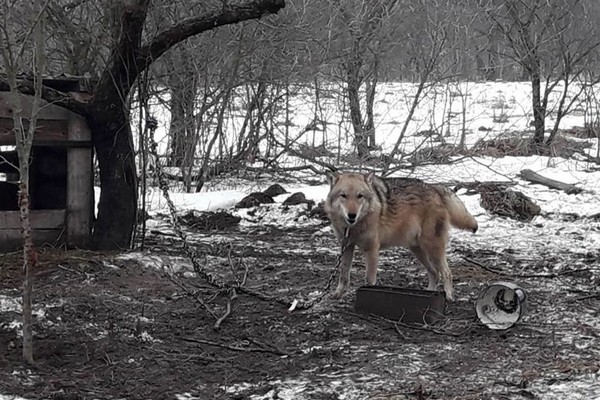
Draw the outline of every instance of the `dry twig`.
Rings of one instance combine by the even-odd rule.
[[[268,353],[280,356],[289,355],[289,354],[279,350],[260,347],[242,347],[225,344],[207,340],[203,339],[193,338],[186,337],[188,338],[183,338],[184,341],[208,345],[222,348],[233,351],[244,352]]]

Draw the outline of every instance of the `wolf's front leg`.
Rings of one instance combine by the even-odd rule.
[[[347,244],[343,249],[341,256],[340,263],[340,273],[338,286],[332,296],[332,298],[337,299],[341,299],[345,293],[349,285],[350,275],[350,270],[352,262],[354,252],[355,244]]]
[[[379,247],[375,244],[364,250],[366,266],[366,281],[368,285],[375,285],[377,281],[377,269],[379,254]]]

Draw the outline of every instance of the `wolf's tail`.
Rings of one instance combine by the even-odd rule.
[[[464,204],[453,191],[446,188],[442,188],[444,193],[443,198],[450,217],[450,223],[453,227],[464,230],[469,230],[475,233],[478,229],[478,224],[474,217],[469,213]]]

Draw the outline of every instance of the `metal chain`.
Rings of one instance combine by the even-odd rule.
[[[301,309],[305,310],[313,307],[317,304],[323,301],[324,297],[328,294],[335,279],[336,275],[339,270],[342,261],[342,257],[349,244],[349,230],[350,229],[346,228],[342,242],[341,251],[338,256],[336,263],[329,277],[325,287],[321,293],[316,298],[303,302],[298,302],[294,301],[290,307],[288,311],[293,311],[293,309]]]
[[[195,249],[191,247],[177,217],[177,211],[173,202],[170,197],[168,183],[166,176],[160,163],[157,148],[157,144],[154,138],[154,133],[158,125],[157,121],[152,117],[148,117],[146,121],[150,133],[149,137],[150,141],[149,147],[151,154],[155,159],[155,175],[158,181],[159,187],[163,196],[166,200],[170,214],[170,220],[175,234],[181,239],[185,253],[191,261],[196,274],[211,285],[221,290],[233,290],[256,297],[264,301],[275,302],[288,306],[288,313],[296,309],[303,310],[307,310],[313,307],[322,301],[329,292],[341,263],[343,254],[349,244],[348,235],[348,229],[346,229],[342,243],[341,252],[324,288],[322,292],[315,298],[301,302],[297,300],[290,301],[286,299],[268,295],[238,284],[234,285],[224,282],[205,270],[200,260],[206,261],[206,252],[199,255]]]
[[[191,261],[194,269],[197,275],[205,280],[211,285],[221,290],[226,289],[226,284],[207,272],[202,266],[201,259],[206,260],[206,254],[203,252],[200,257],[195,249],[191,247],[181,227],[177,216],[177,212],[175,206],[170,197],[167,179],[160,163],[157,148],[157,144],[154,138],[154,133],[158,125],[154,118],[149,117],[146,122],[150,132],[150,151],[155,160],[155,174],[164,198],[166,199],[170,214],[171,223],[175,233],[182,241],[184,250]]]

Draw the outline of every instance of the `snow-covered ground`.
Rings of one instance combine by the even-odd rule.
[[[508,181],[516,184],[512,188],[527,195],[541,207],[543,213],[529,222],[521,222],[488,214],[479,203],[479,195],[467,195],[463,190],[457,193],[478,221],[480,230],[474,235],[453,230],[450,247],[466,244],[471,248],[489,250],[499,253],[508,250],[517,258],[522,258],[524,269],[547,257],[553,261],[545,267],[548,273],[582,267],[572,264],[573,254],[592,253],[597,257],[600,246],[600,167],[583,160],[541,156],[496,158],[486,157],[457,158],[449,164],[421,166],[408,173],[400,171],[396,175],[417,177],[432,182]],[[414,133],[425,130],[442,131],[446,143],[457,144],[463,127],[462,118],[453,114],[465,112],[466,145],[471,146],[480,140],[529,129],[531,118],[528,83],[464,83],[429,93],[409,126],[408,134],[401,147],[402,151],[409,152],[421,146],[440,143]],[[169,195],[180,212],[226,210],[242,217],[242,228],[249,229],[265,225],[284,227],[319,224],[314,219],[300,219],[280,206],[288,195],[277,196],[275,204],[261,206],[250,215],[247,209],[233,209],[234,205],[250,192],[266,189],[274,180],[251,182],[225,180],[209,184],[199,193],[183,193],[174,191]],[[384,154],[393,147],[404,122],[414,85],[396,83],[383,86],[378,97],[376,112],[378,137]],[[600,377],[597,372],[579,376],[573,380],[551,384],[534,382],[529,389],[540,399],[600,399]],[[310,374],[296,378],[269,382],[280,391],[250,398],[255,399],[307,399],[320,393],[310,391]],[[530,169],[546,177],[577,185],[586,190],[578,194],[569,194],[526,182],[517,176],[522,169]],[[328,377],[332,390],[341,399],[360,399],[372,377],[365,376],[363,382],[350,382],[344,376]],[[560,334],[572,323],[580,323],[575,315],[571,320],[566,310],[557,310],[563,321],[552,321],[552,305],[538,305],[539,315],[531,316],[530,323],[556,323],[559,336],[565,340],[576,340],[575,334]],[[336,130],[317,131],[317,145],[321,141],[331,145],[333,137],[341,134],[347,138],[349,129],[346,120],[343,132],[337,131],[341,112],[332,98],[329,107],[325,107],[327,120]],[[324,178],[314,176],[324,182],[320,185],[303,184],[301,180],[284,186],[289,193],[302,192],[317,204],[324,200],[329,189]],[[21,310],[17,291],[0,293],[0,313],[15,313],[15,321],[0,328],[21,330],[17,317]],[[293,123],[299,131],[313,120],[313,111],[307,98],[298,98]],[[147,209],[151,217],[170,212],[160,191],[150,188],[147,194]],[[600,331],[600,314],[588,315],[585,324],[598,335]],[[562,128],[583,125],[583,115],[578,114],[565,118]],[[249,383],[224,387],[223,392],[232,395],[248,389]],[[168,116],[161,114],[158,138],[166,137],[164,129],[168,126]],[[591,282],[597,289],[600,284],[600,271],[591,267]],[[165,219],[149,219],[148,228],[165,227]],[[34,309],[39,323],[44,324],[44,307]],[[592,146],[586,150],[589,155],[596,155],[598,143],[590,139]],[[18,397],[0,395],[0,400],[25,400]],[[330,227],[319,228],[319,234],[330,235]],[[548,282],[547,290],[554,290],[559,283]],[[219,234],[205,240],[227,240]],[[178,399],[191,399],[195,397],[182,394]],[[416,368],[419,360],[412,360],[412,366]],[[312,143],[312,137],[306,136],[306,143]],[[348,139],[343,145],[348,150],[350,143]],[[56,302],[45,307],[60,307]],[[506,115],[498,123],[500,112]],[[302,162],[289,158],[292,164]],[[597,345],[597,339],[591,339],[590,343]],[[381,353],[382,359],[392,357]],[[237,121],[230,121],[232,129]]]
[[[466,242],[472,247],[500,252],[508,250],[516,257],[524,260],[522,267],[526,270],[528,263],[532,265],[551,255],[554,262],[547,266],[548,273],[557,272],[564,268],[576,269],[582,266],[570,264],[572,254],[589,252],[597,255],[600,247],[600,225],[596,217],[600,212],[600,171],[595,165],[583,160],[541,156],[496,158],[486,157],[463,158],[449,164],[418,167],[409,174],[399,172],[397,176],[413,176],[432,182],[505,181],[515,183],[512,188],[527,195],[541,207],[543,214],[526,223],[488,214],[480,205],[478,195],[467,195],[462,190],[458,194],[481,225],[476,235],[454,231],[451,246]],[[464,110],[460,98],[454,96],[454,103],[449,105],[450,97],[429,93],[407,130],[412,133],[424,130],[443,130],[445,143],[457,144],[463,127],[461,117],[448,118],[448,112],[465,113],[466,144],[471,146],[478,142],[510,133],[527,131],[532,118],[530,110],[529,84],[520,83],[465,83],[460,89],[466,92]],[[378,118],[377,134],[384,154],[392,148],[401,129],[414,86],[407,84],[390,84],[381,92],[377,103],[376,114]],[[235,190],[210,190],[196,194],[173,193],[179,210],[207,210],[228,209],[249,192],[265,189],[271,182],[266,181],[244,187],[231,183]],[[541,399],[600,399],[600,376],[595,372],[570,381],[550,385],[537,383],[530,390]],[[243,218],[243,225],[273,224],[279,226],[294,226],[315,223],[311,220],[299,221],[288,217],[279,204],[263,206],[249,218],[247,210],[232,210]],[[276,398],[291,399],[309,398],[322,392],[310,392],[310,377],[269,382],[279,390],[250,398],[258,400]],[[571,195],[527,182],[517,176],[522,169],[530,169],[546,177],[573,184],[585,189],[582,193]],[[346,399],[360,398],[361,388],[368,387],[369,376],[362,382],[350,382],[342,376],[337,380],[330,378],[331,394]],[[296,185],[285,188],[290,192],[300,191],[317,204],[325,199],[329,187],[323,182],[322,186]],[[430,138],[409,134],[400,149],[405,152],[436,143]],[[309,124],[314,116],[310,107],[300,108],[294,115],[296,125],[300,128]],[[151,191],[148,198],[151,212],[166,212],[164,201],[159,193]],[[583,125],[582,113],[564,118],[561,128],[568,128]],[[330,123],[335,127],[339,112],[332,101],[328,116]],[[586,325],[600,329],[600,315],[585,320]],[[329,144],[334,133],[320,131],[317,139]],[[568,331],[570,324],[582,322],[575,319],[571,321],[564,315],[565,319],[557,329]],[[227,393],[244,393],[243,385],[224,388]],[[586,150],[589,155],[596,155],[598,143],[591,139],[592,147]],[[600,284],[599,269],[592,269],[596,286]],[[539,307],[539,312],[553,313],[552,306]],[[539,316],[531,318],[532,323],[545,321],[545,317]],[[288,195],[282,195],[275,199],[280,204]],[[548,283],[548,290],[559,290],[551,286],[561,283]],[[561,218],[573,213],[579,218]],[[565,337],[573,339],[572,333],[566,333]],[[306,142],[313,142],[313,137],[307,137]],[[219,182],[219,187],[225,187],[227,183]],[[323,228],[325,235],[331,228]],[[310,104],[309,100],[298,104]],[[502,112],[505,118],[498,118]]]
[[[524,82],[457,82],[428,86],[424,91],[406,130],[406,134],[398,149],[406,153],[431,144],[439,134],[447,144],[458,144],[464,130],[467,147],[471,146],[481,139],[489,139],[505,134],[530,130],[533,117],[531,106],[531,84]],[[350,148],[352,141],[352,129],[346,107],[340,99],[343,93],[341,85],[324,85],[317,119],[326,123],[324,128],[320,122],[316,130],[306,128],[315,124],[315,93],[306,89],[299,89],[298,93],[290,102],[289,121],[281,120],[275,132],[282,140],[287,125],[289,137],[296,143],[319,146],[324,143],[330,149],[338,144],[344,149]],[[394,146],[407,120],[418,84],[389,82],[379,84],[374,107],[376,141],[384,153],[389,152]],[[585,103],[583,95],[574,103],[570,113],[562,119],[560,128],[582,127],[587,116],[588,120],[597,113],[594,102]],[[155,137],[159,145],[159,151],[166,152],[168,145],[169,114],[160,101],[151,109],[159,124]],[[235,132],[239,132],[245,116],[245,111],[241,105],[239,112],[227,120],[227,131],[232,133],[228,138],[227,148],[236,142]],[[546,120],[546,128],[552,127],[555,122],[557,101],[564,88],[558,84],[549,96],[549,114]],[[573,84],[568,93],[576,93],[579,88]],[[418,135],[425,131],[435,132],[435,135]],[[594,87],[597,96],[600,87]]]
[[[523,192],[541,207],[543,213],[530,222],[521,222],[488,214],[479,203],[479,195],[466,195],[464,190],[457,193],[479,222],[480,228],[476,235],[457,231],[452,234],[456,237],[466,237],[469,242],[498,251],[509,248],[520,254],[528,254],[532,251],[561,254],[565,252],[600,249],[600,229],[586,218],[600,214],[600,171],[588,170],[588,163],[537,156],[527,157],[507,157],[496,159],[485,157],[468,159],[445,165],[431,165],[418,168],[408,176],[423,178],[429,182],[490,181],[503,181],[517,183],[511,189]],[[298,221],[295,214],[285,213],[280,204],[264,205],[250,217],[247,209],[232,209],[234,205],[251,191],[264,190],[271,182],[264,182],[247,189],[230,190],[195,193],[173,193],[171,197],[179,210],[212,211],[226,209],[244,218],[242,225],[272,224],[284,227],[316,223],[308,219]],[[531,169],[544,176],[582,187],[584,191],[578,194],[568,194],[539,185],[534,185],[519,178],[518,173],[524,169]],[[318,186],[298,185],[285,186],[290,193],[300,191],[317,204],[324,201],[329,189],[326,183]],[[147,196],[149,213],[168,213],[165,200],[159,191],[151,190]],[[571,221],[561,220],[561,214],[575,214],[580,217]],[[286,199],[288,194],[275,197],[276,202],[280,203]]]

